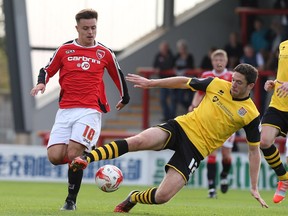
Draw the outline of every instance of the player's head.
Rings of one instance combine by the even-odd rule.
[[[218,49],[214,51],[211,55],[211,62],[214,70],[219,73],[224,72],[222,71],[226,68],[228,61],[228,59],[226,51],[221,49]]]
[[[236,66],[233,71],[234,71],[232,79],[231,94],[234,98],[238,98],[239,99],[248,97],[256,82],[258,77],[258,70],[250,64],[245,64],[243,63]]]
[[[93,46],[95,42],[96,32],[97,28],[97,24],[98,14],[95,10],[91,9],[84,9],[80,11],[75,15],[76,23],[77,23],[76,28],[76,29],[78,33],[78,37],[77,41],[80,45],[85,46]]]
[[[79,23],[81,19],[96,19],[97,21],[98,17],[98,13],[95,10],[91,9],[84,9],[80,11],[75,15],[75,19],[77,23]]]

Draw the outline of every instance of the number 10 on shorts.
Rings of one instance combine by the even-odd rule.
[[[85,129],[82,135],[84,139],[90,142],[92,141],[95,134],[95,130],[89,126],[87,124],[85,128]]]

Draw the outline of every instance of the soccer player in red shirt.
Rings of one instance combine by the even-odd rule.
[[[214,70],[203,72],[201,78],[213,77],[217,77],[228,81],[232,81],[232,72],[227,70],[228,59],[226,51],[220,49],[216,49],[211,55],[211,62]],[[221,148],[222,158],[222,170],[220,176],[220,184],[222,193],[227,193],[229,185],[227,177],[229,173],[231,166],[231,159],[232,161],[231,154],[233,145],[235,138],[235,133],[226,140]],[[207,167],[208,189],[208,198],[217,198],[216,185],[216,163],[217,151],[215,151],[209,155],[207,159]],[[194,96],[191,106],[189,107],[189,111],[191,111],[199,105],[203,98],[206,92],[197,91]]]
[[[49,78],[54,76],[59,70],[59,83],[61,88],[59,100],[59,107],[51,133],[47,148],[47,153],[49,161],[55,165],[70,163],[73,158],[80,156],[90,151],[92,147],[96,145],[101,129],[101,115],[111,110],[106,98],[103,76],[106,69],[114,82],[120,94],[121,100],[116,104],[116,109],[120,110],[128,103],[130,98],[125,80],[114,54],[111,50],[102,44],[95,40],[96,36],[97,28],[98,13],[92,9],[84,9],[77,13],[75,17],[77,25],[78,38],[67,42],[59,47],[55,52],[48,65],[40,69],[37,85],[31,91],[31,95],[34,96],[39,92],[44,93]],[[76,199],[80,188],[83,175],[83,169],[75,172],[68,168],[68,195],[61,210],[76,210]]]

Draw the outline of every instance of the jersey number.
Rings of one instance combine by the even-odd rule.
[[[197,168],[198,167],[198,163],[196,162],[194,158],[193,158],[190,163],[189,166],[190,171],[191,169],[191,174],[193,174]]]

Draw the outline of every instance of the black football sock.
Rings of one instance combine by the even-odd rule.
[[[208,187],[209,189],[216,188],[216,174],[217,164],[215,163],[207,163],[207,173],[208,183]]]
[[[288,178],[288,174],[281,160],[279,151],[274,144],[267,149],[263,149],[261,148],[262,151],[265,159],[269,165],[274,171],[278,177],[279,180],[287,180]]]
[[[153,187],[155,188],[150,188],[144,191],[140,192],[136,192],[132,193],[130,200],[133,203],[150,204],[157,204],[155,200],[155,196],[157,188]]]
[[[222,171],[220,175],[221,178],[227,178],[228,175],[231,167],[231,159],[227,159],[229,160],[222,160]]]
[[[69,200],[71,200],[75,202],[76,204],[76,199],[81,186],[82,179],[83,175],[83,170],[79,170],[75,172],[71,169],[68,169],[68,195],[66,199],[66,201]]]

